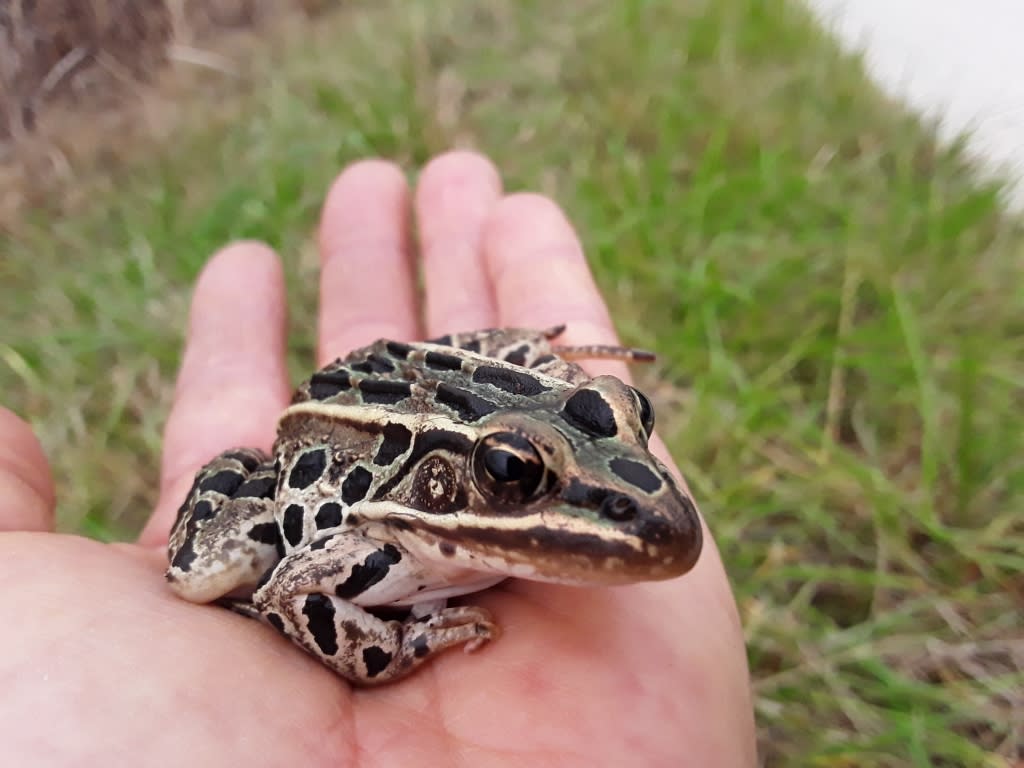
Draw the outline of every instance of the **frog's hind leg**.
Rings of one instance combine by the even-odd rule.
[[[251,592],[263,574],[275,565],[283,555],[283,544],[274,515],[274,500],[278,472],[268,456],[259,450],[237,449],[219,455],[200,470],[171,530],[168,549],[170,563],[165,576],[173,590],[185,599],[195,602],[207,602],[229,595],[244,595]]]
[[[390,620],[375,615],[361,606],[387,605],[396,594],[405,593],[416,580],[416,566],[410,555],[395,544],[374,541],[356,530],[319,538],[306,549],[296,550],[286,556],[253,596],[252,603],[266,621],[351,682],[361,685],[375,685],[399,679],[444,650],[459,645],[471,652],[497,636],[500,631],[486,610],[472,606],[447,607],[441,598],[416,605],[404,620]]]
[[[567,360],[584,360],[605,359],[626,362],[639,362],[644,363],[656,361],[655,354],[647,350],[614,345],[595,344],[591,345],[562,346],[558,345],[552,346],[553,352]]]
[[[565,360],[610,359],[628,362],[652,362],[656,356],[650,351],[618,345],[597,344],[585,345],[558,345],[550,343],[565,331],[567,327],[563,324],[539,330],[533,329],[502,328],[452,334],[429,340],[428,343],[451,346],[526,367],[537,367],[538,358],[546,358],[553,353]]]
[[[551,356],[550,340],[556,337],[563,331],[565,326],[558,326],[548,329],[496,328],[450,334],[427,340],[427,343],[453,347],[528,368],[533,367],[537,360]]]

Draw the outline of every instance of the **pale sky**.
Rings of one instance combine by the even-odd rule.
[[[925,114],[942,116],[943,136],[948,138],[967,130],[974,131],[969,145],[988,167],[1004,166],[1006,175],[1018,182],[1009,202],[1016,208],[1024,209],[1024,108],[1024,0],[806,0],[816,13],[830,25],[845,46],[866,50],[866,60],[871,73],[884,89]]]

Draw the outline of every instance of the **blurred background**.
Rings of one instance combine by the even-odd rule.
[[[1024,51],[1020,44],[1019,30],[1024,27],[1024,5],[1017,0],[987,0],[982,6],[972,0],[899,0],[805,0],[846,49],[863,51],[866,70],[883,90],[933,120],[938,136],[950,142],[966,135],[968,152],[981,169],[1003,176],[1007,182],[1005,202],[1018,211],[1024,209],[1024,81],[1014,75],[1024,67]]]
[[[636,372],[658,409],[658,423],[716,535],[735,589],[748,641],[763,763],[770,766],[1020,766],[1024,760],[1024,445],[1024,226],[1000,204],[1006,184],[970,166],[962,137],[937,139],[937,124],[913,115],[867,79],[863,60],[844,52],[802,4],[753,0],[394,1],[0,0],[0,400],[33,423],[55,468],[60,529],[106,540],[131,539],[155,500],[161,428],[169,407],[192,281],[211,252],[233,238],[260,238],[280,250],[290,279],[292,371],[296,381],[312,366],[317,268],[314,234],[322,194],[343,164],[371,154],[395,159],[414,177],[428,158],[454,146],[486,151],[504,172],[507,189],[537,189],[556,198],[575,221],[624,341],[658,351],[659,363]]]

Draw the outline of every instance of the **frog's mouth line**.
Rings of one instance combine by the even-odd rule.
[[[565,525],[553,525],[540,514],[535,522],[517,518],[516,525],[501,526],[499,521],[488,521],[484,524],[431,521],[406,514],[389,516],[389,521],[398,531],[403,544],[420,555],[441,561],[457,560],[459,550],[465,551],[473,562],[508,575],[562,583],[615,585],[641,581],[670,579],[684,574],[693,568],[699,557],[702,542],[700,524],[696,523],[692,530],[661,543],[654,543],[640,536],[609,527],[607,531],[575,530]]]

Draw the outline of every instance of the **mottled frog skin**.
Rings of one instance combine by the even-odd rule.
[[[167,579],[177,595],[196,603],[216,602],[269,624],[356,685],[372,685],[399,679],[447,648],[461,644],[470,651],[497,637],[499,628],[487,610],[472,606],[447,607],[446,599],[487,588],[508,577],[575,585],[608,585],[674,578],[694,567],[702,547],[700,523],[693,504],[666,469],[647,449],[655,415],[645,395],[612,376],[589,377],[572,359],[592,358],[649,359],[649,354],[616,347],[559,347],[552,344],[562,328],[548,330],[500,329],[458,334],[419,344],[380,340],[326,366],[301,385],[280,419],[272,455],[240,447],[217,456],[199,472],[171,530]]]

